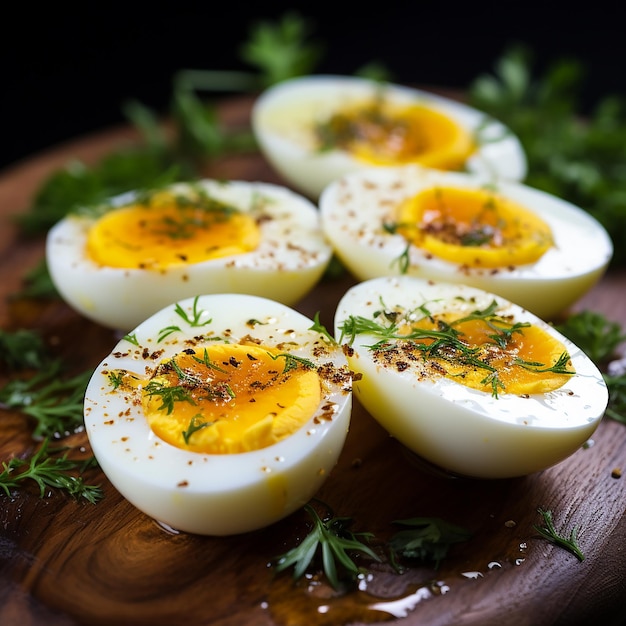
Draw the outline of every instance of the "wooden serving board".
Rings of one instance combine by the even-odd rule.
[[[41,499],[36,491],[22,490],[11,499],[0,493],[0,624],[61,626],[78,624],[266,626],[334,625],[396,622],[402,625],[471,625],[623,624],[626,619],[626,479],[612,476],[614,468],[626,469],[626,426],[610,420],[602,421],[590,445],[549,470],[518,479],[485,481],[449,478],[421,466],[356,403],[345,450],[318,496],[339,514],[354,517],[354,531],[372,531],[382,542],[394,531],[393,520],[416,516],[436,516],[470,529],[473,538],[456,546],[437,570],[420,566],[398,575],[387,562],[372,565],[360,591],[336,595],[318,576],[294,584],[289,571],[278,575],[267,563],[302,539],[307,520],[302,510],[266,529],[240,536],[216,538],[169,532],[126,502],[97,469],[86,478],[103,486],[106,497],[97,504],[79,503],[54,492]],[[78,140],[16,165],[0,175],[0,320],[1,328],[36,327],[78,371],[95,367],[117,341],[112,332],[83,319],[58,300],[43,304],[10,299],[21,287],[23,275],[43,257],[44,241],[21,238],[11,221],[12,214],[25,210],[43,178],[73,157],[90,163],[135,136],[131,129],[119,128]],[[626,326],[626,272],[612,272],[575,307],[595,309]],[[33,451],[29,425],[19,414],[3,411],[0,417],[0,462]],[[281,182],[258,155],[225,159],[206,171],[209,177]],[[331,328],[335,304],[354,280],[348,276],[323,282],[297,308],[311,317],[319,310],[324,324]],[[577,525],[584,562],[538,537],[532,525],[541,523],[537,508],[552,509],[557,528],[566,531]],[[247,99],[224,103],[220,111],[228,123],[246,123],[250,104]],[[81,454],[89,455],[87,437],[82,432],[69,438],[72,445],[86,447]]]

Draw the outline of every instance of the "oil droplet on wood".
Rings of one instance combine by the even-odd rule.
[[[389,621],[408,616],[420,603],[433,597],[445,594],[449,589],[448,585],[442,581],[409,584],[403,593],[389,597],[379,597],[367,591],[367,581],[363,576],[358,582],[357,589],[347,592],[335,591],[328,584],[319,582],[311,576],[296,582],[288,576],[275,578],[266,605],[276,623],[282,626],[301,626],[303,614],[307,616],[307,626],[341,626],[355,622],[370,623]]]

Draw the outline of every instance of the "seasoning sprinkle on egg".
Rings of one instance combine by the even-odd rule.
[[[127,194],[112,200],[109,205],[68,215],[50,230],[46,244],[47,261],[52,279],[62,297],[81,314],[99,323],[125,332],[168,304],[201,293],[244,293],[270,298],[290,306],[306,295],[320,279],[331,258],[331,249],[323,234],[317,209],[310,201],[282,187],[264,183],[204,180],[194,183],[180,184],[156,191]]]
[[[503,478],[523,475],[544,469],[575,453],[594,432],[607,406],[608,394],[603,377],[591,360],[554,328],[522,308],[494,294],[462,285],[427,281],[413,276],[375,278],[355,285],[340,299],[335,316],[335,335],[343,344],[349,367],[361,377],[354,382],[354,392],[368,412],[409,450],[440,468],[456,474],[482,478]]]
[[[241,533],[271,524],[305,504],[329,475],[343,446],[350,421],[352,376],[340,346],[314,328],[314,322],[282,304],[264,298],[239,294],[217,294],[195,297],[165,308],[144,322],[120,342],[94,372],[85,397],[85,426],[95,456],[110,481],[132,504],[160,522],[177,529],[195,533],[221,535]]]
[[[328,184],[348,173],[370,167],[388,167],[412,163],[431,168],[468,171],[511,180],[522,180],[526,173],[526,160],[521,144],[509,129],[483,113],[457,101],[429,92],[398,85],[355,77],[315,75],[286,80],[266,90],[258,99],[253,108],[252,121],[254,133],[265,156],[284,179],[310,197],[317,198]]]
[[[582,209],[553,196],[521,184],[457,172],[445,172],[409,165],[395,168],[372,168],[347,175],[329,185],[320,198],[322,226],[339,259],[358,280],[405,274],[438,281],[465,284],[498,294],[545,319],[552,319],[585,294],[603,275],[613,254],[612,240],[599,222]]]

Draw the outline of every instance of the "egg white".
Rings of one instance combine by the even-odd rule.
[[[329,183],[347,173],[372,166],[341,150],[319,151],[314,143],[311,128],[314,121],[323,120],[339,109],[352,102],[374,97],[380,87],[380,83],[362,78],[345,76],[313,75],[284,81],[265,91],[257,100],[253,108],[252,121],[253,130],[264,156],[289,184],[312,198],[316,198]],[[385,94],[389,101],[398,104],[423,104],[446,115],[474,134],[479,133],[479,147],[466,162],[467,171],[514,180],[521,180],[526,176],[527,166],[525,153],[517,137],[500,122],[469,106],[436,94],[399,85],[384,84]]]
[[[101,266],[86,256],[86,241],[88,231],[96,217],[69,214],[49,231],[46,244],[46,256],[51,278],[64,300],[84,316],[102,325],[124,331],[129,330],[166,305],[198,293],[244,293],[266,297],[292,306],[308,293],[320,279],[331,258],[331,249],[322,232],[317,209],[309,200],[283,187],[260,182],[204,180],[193,184],[201,186],[208,194],[245,212],[252,210],[258,196],[267,199],[262,212],[269,218],[260,222],[261,241],[258,248],[248,253],[229,256],[197,263],[172,266],[164,270],[130,269]],[[113,207],[132,201],[132,194],[126,194],[111,201]],[[190,187],[182,183],[172,187],[182,193]]]
[[[444,172],[411,165],[395,168],[373,168],[347,175],[329,185],[324,191],[319,202],[323,229],[341,261],[355,277],[361,280],[404,273],[434,280],[465,284],[496,293],[526,308],[543,319],[550,319],[563,311],[585,294],[603,275],[613,254],[613,245],[607,232],[590,214],[568,202],[520,183],[493,180],[482,176],[456,172]],[[481,189],[488,185],[496,189],[501,196],[508,198],[534,212],[550,226],[555,243],[537,262],[499,269],[471,268],[439,258],[413,245],[409,249],[409,267],[403,270],[399,261],[408,246],[403,236],[385,231],[382,224],[396,221],[394,211],[401,202],[423,190],[439,186],[472,189]]]
[[[342,449],[349,426],[351,410],[351,381],[341,349],[310,328],[314,322],[282,304],[261,297],[237,294],[212,294],[180,301],[180,306],[191,315],[194,305],[201,314],[201,322],[213,320],[200,328],[183,323],[174,305],[166,307],[138,326],[131,335],[136,343],[123,338],[95,370],[86,391],[84,415],[86,431],[94,454],[102,470],[120,493],[139,509],[156,520],[181,531],[211,535],[231,535],[264,527],[286,516],[306,503],[316,492],[332,470]],[[159,359],[166,359],[187,347],[185,340],[207,332],[230,343],[250,335],[267,345],[310,360],[319,365],[330,362],[347,374],[346,381],[323,381],[323,396],[317,411],[301,428],[283,440],[266,448],[238,454],[209,454],[186,451],[165,442],[151,431],[140,404],[127,403],[125,394],[115,393],[108,372],[121,369],[143,376],[157,365],[151,353],[163,350]],[[157,341],[160,329],[175,325],[181,329],[161,341]],[[259,321],[252,330],[246,322],[251,319]],[[328,419],[331,405],[333,417]]]
[[[384,304],[390,308],[398,305],[405,309],[413,309],[425,303],[431,313],[452,310],[465,314],[486,308],[495,298],[503,315],[513,315],[516,322],[529,322],[542,328],[562,342],[568,350],[575,373],[563,387],[551,392],[523,397],[512,394],[500,394],[497,398],[446,378],[418,382],[414,364],[402,372],[376,364],[369,348],[381,338],[370,334],[358,334],[347,357],[350,369],[362,375],[362,379],[354,382],[354,394],[369,413],[394,437],[421,458],[450,473],[479,478],[505,478],[525,475],[550,467],[575,452],[592,434],[600,422],[608,401],[608,393],[602,375],[586,355],[552,327],[518,306],[487,292],[466,286],[430,282],[414,277],[403,276],[377,278],[359,284],[350,289],[339,302],[334,322],[336,338],[340,337],[342,323],[351,316],[363,316],[370,319]]]

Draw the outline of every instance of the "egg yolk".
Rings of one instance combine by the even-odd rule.
[[[539,327],[528,323],[516,323],[491,315],[475,314],[464,317],[449,313],[436,316],[426,316],[413,323],[401,325],[396,336],[401,338],[392,344],[383,343],[374,349],[374,358],[380,364],[403,372],[412,363],[422,363],[421,375],[426,378],[446,377],[466,386],[498,396],[503,393],[520,395],[546,393],[562,387],[574,373],[566,347],[557,339]]]
[[[319,376],[312,362],[260,345],[218,344],[203,348],[190,348],[161,363],[142,390],[142,403],[145,415],[154,433],[172,445],[197,452],[216,454],[239,453],[263,448],[278,442],[296,431],[315,413],[321,401],[321,385]]]
[[[112,210],[105,214],[90,228],[87,239],[87,254],[95,262],[106,267],[161,270],[173,266],[196,263],[251,251],[257,247],[260,239],[259,227],[251,216],[207,196],[189,197],[178,197],[169,193],[161,193],[148,200]]]
[[[316,134],[321,150],[338,148],[349,152],[357,159],[376,165],[398,165],[410,163],[446,170],[461,169],[467,159],[475,150],[476,146],[470,134],[455,121],[442,113],[421,105],[394,107],[382,100],[349,107],[336,113],[316,127]]]
[[[549,225],[532,211],[504,197],[498,197],[490,190],[435,187],[425,190],[403,202],[398,208],[397,229],[409,242],[439,258],[470,267],[498,268],[533,263],[540,259],[553,244],[553,238]]]

